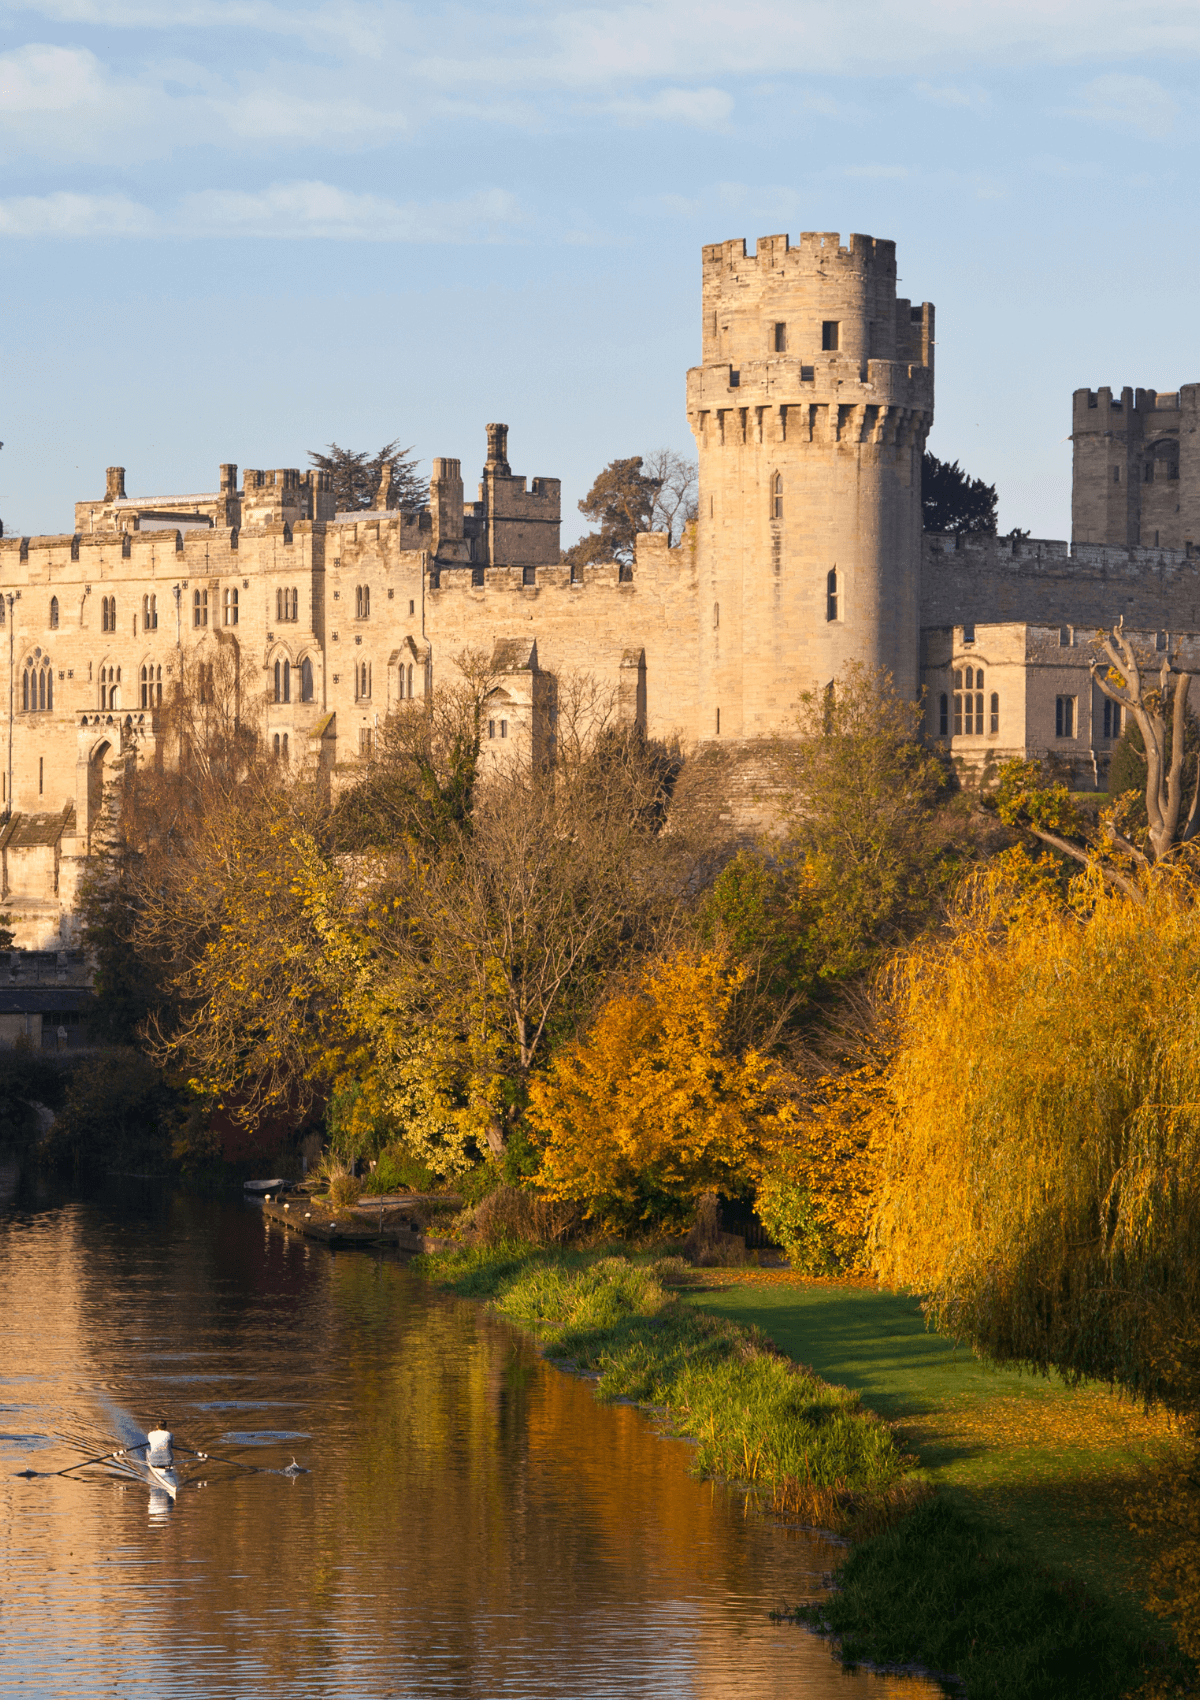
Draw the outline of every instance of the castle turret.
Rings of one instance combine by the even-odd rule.
[[[1078,389],[1073,396],[1072,543],[1180,549],[1200,540],[1200,385],[1192,384],[1170,393],[1124,387],[1116,400],[1112,388]]]
[[[921,516],[921,459],[933,412],[934,308],[896,298],[895,244],[855,234],[844,248],[836,234],[804,233],[795,249],[784,235],[761,238],[752,256],[741,239],[703,249],[703,364],[688,374],[688,412],[699,453],[700,491],[696,543],[701,605],[700,736],[755,737],[788,727],[802,691],[822,687],[854,662],[889,670],[903,695],[917,695]]]

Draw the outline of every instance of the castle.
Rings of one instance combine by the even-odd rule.
[[[553,755],[557,681],[588,674],[611,692],[619,714],[654,737],[745,750],[791,726],[801,691],[824,686],[853,662],[889,670],[905,695],[924,693],[927,734],[965,765],[985,769],[1008,757],[1055,753],[1083,784],[1100,787],[1121,723],[1088,676],[1093,633],[1119,619],[1147,646],[1200,661],[1200,443],[1194,443],[1200,385],[1172,395],[1082,390],[1075,394],[1073,543],[921,533],[921,458],[933,416],[934,307],[897,298],[895,244],[865,236],[806,232],[794,247],[784,235],[713,245],[702,250],[702,363],[687,374],[687,410],[699,461],[698,520],[677,548],[662,533],[639,536],[634,565],[569,566],[560,559],[560,481],[512,474],[504,424],[490,425],[477,499],[466,501],[459,460],[434,459],[428,507],[409,515],[393,506],[386,475],[372,511],[338,513],[326,473],[221,467],[215,493],[129,498],[123,468],[109,468],[104,497],[78,502],[70,534],[0,540],[0,658],[7,648],[9,696],[0,782],[0,903],[14,914],[19,945],[50,950],[75,942],[74,906],[108,781],[120,759],[169,760],[167,711],[184,678],[204,684],[219,660],[244,702],[264,703],[261,720],[271,750],[342,783],[371,758],[379,727],[401,703],[427,695],[467,649],[490,656],[495,680],[484,730],[491,756],[526,747]]]

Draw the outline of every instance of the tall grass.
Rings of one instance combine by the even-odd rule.
[[[927,1292],[938,1329],[968,1337],[990,1355],[1113,1380],[1132,1391],[1193,1413],[1200,1405],[1200,920],[1193,888],[1183,878],[1161,875],[1146,887],[1144,907],[1097,888],[1083,891],[1077,909],[1035,900],[1013,908],[994,882],[979,881],[952,940],[909,953],[893,978],[905,1036],[893,1076],[898,1112],[885,1152],[876,1228],[878,1261],[883,1276]]]
[[[684,1266],[676,1259],[640,1264],[623,1257],[547,1256],[520,1259],[501,1250],[443,1262],[444,1277],[460,1292],[489,1293],[500,1312],[544,1338],[551,1357],[596,1375],[601,1398],[629,1398],[659,1411],[670,1432],[697,1441],[693,1467],[704,1477],[747,1483],[773,1509],[824,1527],[859,1532],[882,1526],[928,1491],[911,1476],[889,1427],[862,1408],[858,1394],[827,1384],[779,1354],[762,1333],[682,1305],[664,1283],[679,1279]]]

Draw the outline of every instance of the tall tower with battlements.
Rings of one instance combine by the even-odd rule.
[[[922,453],[933,415],[934,309],[897,298],[895,243],[853,234],[845,247],[836,233],[803,233],[796,248],[782,235],[761,238],[752,256],[741,239],[703,249],[703,363],[688,373],[687,406],[700,466],[696,561],[700,609],[698,732],[702,739],[751,739],[788,729],[802,690],[823,687],[853,662],[890,670],[900,693],[913,698],[918,690]]]

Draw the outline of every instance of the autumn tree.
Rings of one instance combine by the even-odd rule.
[[[346,512],[375,509],[381,495],[385,507],[411,513],[428,505],[428,486],[417,474],[418,461],[410,448],[400,448],[397,438],[374,453],[345,449],[335,443],[327,444],[327,453],[309,451],[310,464],[330,475],[337,511]]]
[[[792,736],[775,744],[783,830],[775,855],[789,869],[794,903],[807,913],[811,949],[824,976],[837,976],[858,971],[876,961],[879,951],[918,930],[936,910],[940,894],[957,873],[964,834],[961,814],[948,804],[949,786],[944,764],[921,743],[921,707],[898,696],[889,676],[853,666],[826,690],[804,692]]]
[[[748,1165],[785,1130],[787,1115],[778,1068],[759,1052],[736,1055],[728,1045],[727,1020],[731,1001],[746,972],[714,952],[684,948],[652,963],[629,989],[608,999],[585,1034],[558,1052],[545,1072],[531,1082],[528,1117],[543,1150],[539,1184],[551,1198],[579,1200],[593,1218],[618,1224],[651,1217],[683,1220],[705,1191],[745,1191]]]

